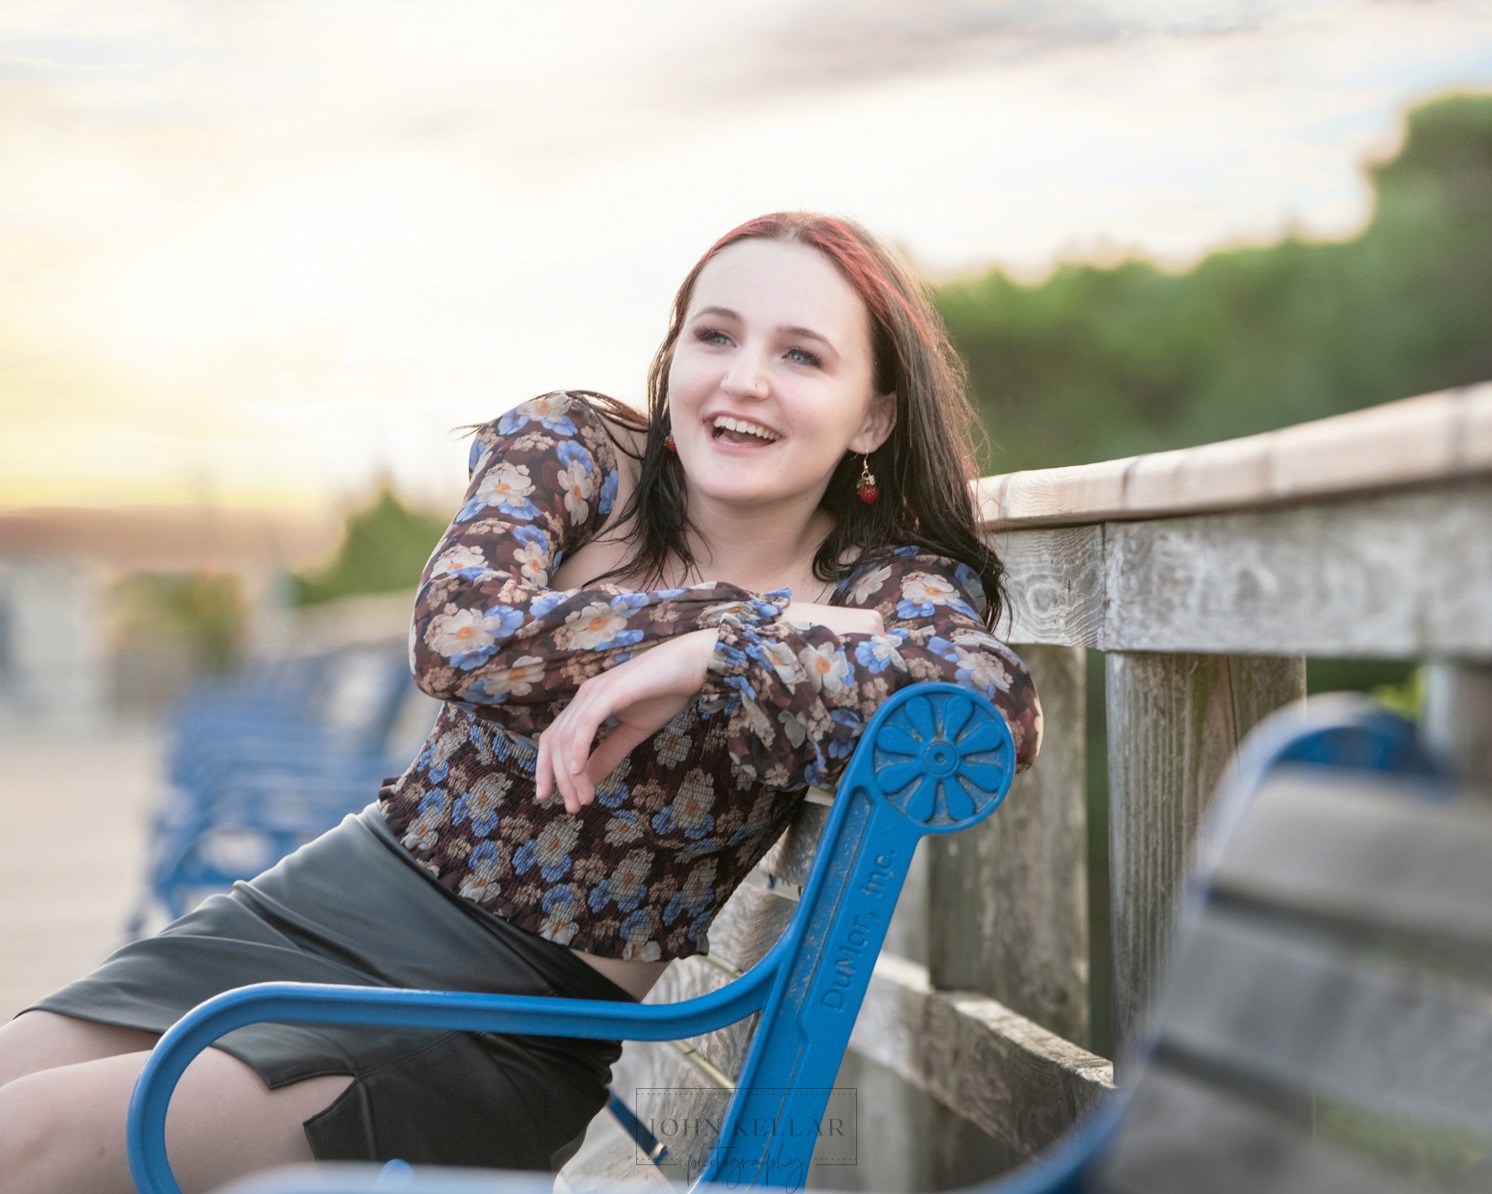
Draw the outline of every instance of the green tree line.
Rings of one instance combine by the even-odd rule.
[[[447,516],[411,508],[403,503],[390,486],[384,485],[368,505],[347,515],[343,536],[335,557],[322,567],[293,575],[294,598],[297,605],[316,605],[352,595],[392,592],[415,588],[425,563],[447,525]]]
[[[1263,431],[1420,393],[1492,378],[1492,94],[1454,94],[1411,109],[1404,142],[1397,156],[1365,167],[1374,198],[1371,220],[1361,234],[1348,241],[1318,243],[1292,234],[1274,245],[1216,251],[1183,274],[1166,273],[1147,261],[1131,259],[1110,267],[1064,264],[1039,286],[1022,285],[999,271],[939,288],[937,299],[956,346],[968,362],[974,400],[993,443],[980,463],[986,473],[1065,465],[1196,444]]]

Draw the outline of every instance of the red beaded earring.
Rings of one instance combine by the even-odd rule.
[[[677,447],[673,436],[670,431],[666,436],[664,442],[665,449],[671,454],[677,454]]]
[[[868,455],[862,458],[862,470],[857,487],[857,495],[862,502],[868,505],[872,505],[876,502],[879,492],[875,477],[870,471],[868,465]]]

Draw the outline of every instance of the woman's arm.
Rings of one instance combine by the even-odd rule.
[[[717,630],[699,630],[674,637],[582,683],[566,707],[540,735],[536,767],[536,799],[543,801],[556,789],[571,814],[595,800],[595,788],[629,753],[673,720],[704,688],[718,640]],[[884,624],[877,610],[791,602],[782,616],[806,627],[811,624],[836,633],[880,634]],[[605,722],[609,731],[598,745],[594,742]]]
[[[983,607],[983,593],[972,570],[942,558],[902,548],[887,562],[867,569],[852,587],[849,606],[788,605],[779,621],[752,627],[727,619],[718,629],[684,634],[582,684],[576,696],[539,739],[538,799],[558,789],[571,813],[593,800],[595,788],[630,752],[699,698],[726,706],[732,764],[738,783],[765,782],[785,790],[834,783],[850,756],[865,723],[894,690],[921,680],[950,680],[980,692],[994,702],[1012,727],[1020,769],[1030,766],[1039,748],[1042,718],[1031,678],[1015,654],[988,633],[976,612]],[[598,745],[594,740],[609,717],[616,721]]]
[[[1030,765],[1040,747],[1041,714],[1031,677],[1017,656],[987,632],[979,616],[985,600],[977,576],[965,565],[903,547],[864,571],[849,593],[851,605],[881,613],[885,633],[836,633],[826,627],[795,623],[787,617],[767,625],[747,625],[728,618],[720,627],[705,690],[728,694],[733,703],[729,736],[733,768],[740,783],[761,782],[786,789],[833,783],[843,769],[865,723],[893,691],[920,680],[948,680],[980,692],[996,704],[1012,728],[1020,769]]]
[[[411,662],[417,684],[431,696],[481,705],[546,705],[571,695],[589,678],[631,657],[635,650],[696,630],[712,628],[726,615],[751,626],[776,618],[781,604],[724,584],[641,592],[603,583],[563,592],[548,587],[560,560],[597,532],[615,504],[618,481],[616,452],[599,415],[583,399],[558,392],[522,405],[478,432],[470,460],[471,479],[465,502],[427,564],[416,600],[411,637]]]

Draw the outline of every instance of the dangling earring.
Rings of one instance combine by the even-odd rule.
[[[870,471],[868,465],[868,456],[862,456],[862,470],[857,487],[857,494],[860,500],[867,505],[873,505],[877,500],[879,492],[875,477]]]
[[[671,432],[666,434],[664,442],[665,449],[671,454],[677,454],[677,448],[675,440]]]

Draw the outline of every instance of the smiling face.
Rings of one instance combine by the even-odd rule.
[[[894,418],[894,395],[875,393],[870,321],[864,303],[836,267],[819,250],[798,242],[758,239],[737,240],[711,257],[697,278],[667,374],[672,430],[694,512],[700,502],[726,507],[777,508],[806,517],[816,509],[833,472],[846,453],[870,453],[888,437]]]

